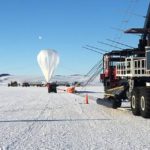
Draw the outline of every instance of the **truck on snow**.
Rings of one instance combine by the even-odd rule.
[[[114,50],[103,55],[103,72],[100,76],[102,82],[103,82],[105,90],[105,98],[111,100],[112,106],[112,108],[117,108],[121,106],[122,101],[127,100],[128,98],[129,102],[130,100],[132,113],[135,115],[140,115],[145,118],[149,118],[150,116],[150,3],[148,8],[147,15],[145,21],[144,28],[133,28],[126,31],[124,33],[141,34],[141,37],[137,48],[118,50]]]

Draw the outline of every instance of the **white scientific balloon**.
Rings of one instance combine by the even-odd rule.
[[[47,82],[50,82],[50,80],[52,77],[56,68],[59,63],[59,56],[57,52],[54,50],[48,49],[46,50],[41,50],[38,55],[37,58],[38,63],[42,71]]]

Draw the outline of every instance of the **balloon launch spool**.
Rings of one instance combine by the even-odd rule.
[[[48,91],[48,93],[52,92],[57,93],[57,88],[55,87],[57,87],[56,83],[47,83]]]

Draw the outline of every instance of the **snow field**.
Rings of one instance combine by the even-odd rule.
[[[84,149],[88,150],[111,149],[117,150],[136,149],[150,149],[150,145],[149,142],[150,136],[149,132],[150,128],[150,120],[139,117],[134,117],[130,111],[126,111],[116,110],[97,104],[95,100],[98,97],[102,97],[102,89],[98,86],[92,86],[82,90],[81,94],[87,94],[92,96],[96,98],[94,99],[89,98],[89,105],[85,104],[85,97],[83,96],[73,94],[69,94],[62,90],[59,90],[57,94],[53,93],[48,94],[47,89],[43,88],[33,87],[26,88],[18,87],[0,87],[0,145],[1,149],[20,150],[35,150],[39,149],[46,150],[57,150],[64,149],[79,150]],[[61,89],[64,87],[58,87]],[[76,90],[81,90],[80,88]]]

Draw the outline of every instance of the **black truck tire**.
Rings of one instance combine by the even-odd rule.
[[[148,87],[144,87],[140,89],[140,108],[141,116],[145,118],[150,118],[150,88]]]
[[[131,100],[131,109],[133,114],[137,116],[141,115],[140,114],[140,99],[139,101],[140,98],[139,93],[139,89],[138,88],[134,88],[131,93],[130,102]]]

